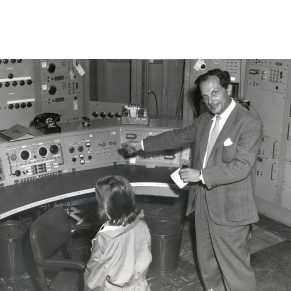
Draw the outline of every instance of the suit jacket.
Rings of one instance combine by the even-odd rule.
[[[203,170],[203,161],[207,146],[210,128],[212,124],[213,115],[210,113],[203,113],[193,124],[182,129],[177,129],[148,138],[144,140],[144,148],[146,152],[176,148],[192,143],[192,168],[202,171],[205,186],[202,182],[191,183],[187,211],[188,216],[194,209],[196,195],[201,192],[206,190],[206,197],[210,216],[214,223],[224,225],[244,225],[252,223],[258,220],[258,214],[254,197],[256,171],[255,167],[263,132],[263,125],[259,117],[256,116],[237,103],[223,127],[210,154],[207,165]],[[227,146],[223,144],[229,137],[232,142],[232,145]]]

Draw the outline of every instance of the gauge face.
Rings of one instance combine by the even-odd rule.
[[[39,150],[39,155],[43,157],[45,157],[48,153],[48,151],[46,147],[40,147]]]
[[[50,152],[53,154],[57,154],[59,149],[57,145],[52,145],[50,148]]]
[[[16,154],[12,154],[10,158],[11,158],[12,161],[15,161],[17,159],[17,155]]]
[[[28,160],[30,157],[30,152],[26,150],[23,150],[20,154],[21,159],[24,160]]]

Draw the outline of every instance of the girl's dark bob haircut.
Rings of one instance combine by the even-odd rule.
[[[125,225],[129,224],[135,220],[138,214],[137,213],[135,202],[135,195],[129,182],[124,178],[120,176],[106,176],[99,179],[96,183],[96,195],[98,204],[99,214],[100,218],[103,223],[109,221],[111,225],[121,225],[125,226]]]

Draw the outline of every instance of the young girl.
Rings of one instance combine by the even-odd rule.
[[[85,286],[85,291],[93,290],[98,291],[118,290],[139,291],[150,290],[145,276],[152,258],[150,249],[151,245],[151,239],[148,227],[144,221],[139,219],[143,217],[143,213],[138,214],[135,205],[135,195],[128,181],[122,177],[118,176],[106,176],[98,180],[96,184],[96,193],[100,218],[104,223],[95,237],[92,241],[92,253],[84,274]]]

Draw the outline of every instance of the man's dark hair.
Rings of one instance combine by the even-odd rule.
[[[125,225],[129,224],[135,220],[138,214],[135,203],[135,195],[129,182],[124,178],[120,176],[106,176],[99,179],[96,183],[96,196],[98,204],[99,215],[102,222],[109,221],[111,225]]]
[[[227,89],[230,83],[230,76],[228,72],[227,71],[223,71],[220,69],[212,69],[214,70],[209,70],[208,72],[197,77],[197,78],[195,81],[196,88],[200,90],[200,84],[203,82],[207,81],[210,76],[215,76],[219,78],[220,84],[223,88]]]

